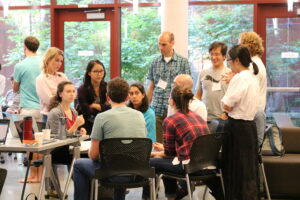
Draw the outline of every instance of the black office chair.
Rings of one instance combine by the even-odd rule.
[[[187,183],[188,195],[190,200],[192,200],[192,196],[191,183],[196,183],[215,178],[216,176],[220,177],[223,193],[224,195],[224,186],[223,179],[221,171],[218,167],[219,161],[219,153],[222,143],[222,134],[209,134],[207,135],[199,136],[194,142],[191,148],[190,155],[190,163],[183,165],[186,173],[182,175],[170,173],[164,173],[159,176],[158,183],[163,176],[166,177],[173,178],[179,180],[185,180]],[[201,170],[206,170],[208,169],[215,169],[208,175],[198,175],[195,173]],[[193,184],[196,186],[199,184]]]
[[[7,174],[7,170],[3,168],[0,168],[0,194],[1,194],[3,186],[4,186],[5,181]]]
[[[105,139],[100,142],[100,157],[101,167],[95,170],[95,200],[99,199],[98,198],[98,181],[100,185],[109,188],[135,188],[144,186],[149,185],[151,189],[151,199],[156,199],[155,190],[155,169],[150,167],[149,163],[151,150],[152,150],[152,143],[151,139],[145,138],[114,138],[110,139]],[[114,177],[126,177],[126,180],[122,181],[116,181],[111,178]]]

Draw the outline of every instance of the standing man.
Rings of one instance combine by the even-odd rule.
[[[206,106],[208,114],[207,121],[215,120],[219,120],[219,125],[217,131],[222,131],[224,127],[225,121],[227,118],[227,114],[222,107],[221,100],[225,94],[227,89],[227,83],[224,81],[222,79],[225,74],[230,72],[230,69],[225,66],[224,63],[226,56],[227,51],[227,47],[225,43],[221,42],[213,42],[209,47],[209,53],[212,66],[208,69],[203,70],[200,74],[198,79],[196,97],[204,102]]]
[[[156,136],[157,142],[163,143],[162,132],[162,123],[166,116],[167,115],[168,101],[171,90],[171,86],[175,77],[180,74],[191,74],[190,68],[187,59],[179,55],[174,51],[173,47],[175,43],[174,34],[170,32],[163,32],[158,39],[158,44],[161,54],[161,55],[153,61],[149,70],[147,79],[150,81],[148,89],[147,94],[149,101],[154,109],[156,116]]]
[[[76,160],[74,167],[74,173],[73,177],[74,183],[74,200],[85,200],[89,199],[90,191],[90,181],[95,175],[95,169],[100,167],[99,156],[101,156],[99,150],[99,145],[102,140],[109,138],[137,137],[146,138],[146,124],[142,113],[126,106],[126,103],[129,98],[129,86],[127,82],[121,78],[117,77],[108,82],[107,89],[107,99],[112,108],[104,112],[100,113],[96,116],[91,135],[91,146],[89,150],[89,158],[84,158]],[[125,200],[125,190],[121,189],[116,189],[114,195],[114,200]]]
[[[39,47],[39,40],[32,36],[30,36],[24,39],[24,51],[26,58],[22,61],[17,64],[14,69],[14,79],[13,88],[14,92],[20,91],[20,115],[29,115],[34,117],[37,121],[41,119],[40,108],[40,103],[39,98],[36,92],[36,78],[40,73],[40,57],[36,53]]]

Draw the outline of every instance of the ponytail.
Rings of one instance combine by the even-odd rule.
[[[252,64],[254,72],[253,71],[254,75],[257,75],[259,71],[257,64],[254,62],[252,62]]]
[[[48,110],[51,111],[51,110],[59,105],[61,101],[61,97],[57,96],[55,96],[50,99],[50,103],[48,107]]]
[[[189,89],[177,86],[172,90],[171,95],[172,100],[175,102],[175,105],[178,111],[184,114],[187,114],[189,111],[189,104],[191,100],[192,100],[194,96],[191,90]]]

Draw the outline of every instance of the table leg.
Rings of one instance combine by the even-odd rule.
[[[75,146],[73,152],[73,158],[72,163],[70,169],[69,176],[68,176],[64,191],[63,195],[63,199],[65,198],[69,185],[71,178],[73,174],[74,166],[75,161],[79,158],[80,158],[80,146]]]
[[[29,172],[32,159],[33,159],[33,153],[31,152],[30,151],[28,160],[27,164],[27,168],[24,182],[22,191],[21,200],[23,200],[26,186]]]

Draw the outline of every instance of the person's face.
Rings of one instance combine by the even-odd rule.
[[[104,76],[104,70],[103,66],[99,64],[95,64],[91,70],[92,71],[87,74],[91,77],[91,81],[95,82],[99,82],[99,84],[102,80]]]
[[[224,57],[221,52],[221,47],[217,47],[219,48],[212,49],[209,54],[210,54],[210,59],[212,63],[213,67],[217,67],[222,66],[225,59],[225,55]]]
[[[228,64],[229,64],[232,71],[232,72],[237,73],[238,73],[238,71],[237,58],[236,60],[232,60],[232,59],[228,57],[227,59],[226,59]]]
[[[158,40],[158,44],[160,51],[163,56],[167,56],[168,57],[172,55],[173,48],[174,44],[174,41],[170,42],[169,39],[169,37],[165,35],[161,35],[163,36],[160,36]]]
[[[70,84],[68,84],[64,86],[64,90],[60,93],[60,97],[62,98],[62,102],[72,103],[75,99],[76,97],[76,93],[74,85]]]
[[[63,61],[63,57],[62,55],[58,55],[52,59],[48,62],[48,71],[50,74],[58,72],[58,71],[62,65]]]
[[[142,93],[137,87],[134,86],[130,87],[129,94],[129,96],[130,100],[134,106],[135,107],[139,107],[142,103],[142,101],[145,96],[145,94],[142,94]]]

